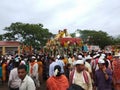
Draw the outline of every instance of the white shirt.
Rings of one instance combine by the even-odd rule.
[[[30,73],[30,76],[32,76],[32,77],[38,77],[38,64],[36,63],[33,66],[32,68],[33,70],[32,73]],[[31,69],[31,65],[30,65],[30,69]],[[29,72],[30,72],[30,71]]]
[[[72,58],[69,57],[68,60],[68,64],[69,62],[72,66],[73,61],[72,63]]]
[[[15,68],[11,70],[9,77],[8,85],[12,88],[18,88],[20,85],[20,81],[21,81],[19,77],[18,78],[18,73],[17,68]]]
[[[26,75],[26,76],[22,82],[21,80],[21,86],[20,84],[19,90],[36,90],[36,88],[34,82],[30,76]]]
[[[83,76],[83,72],[78,73],[76,70],[73,77],[73,82],[72,83],[79,85],[84,89],[87,90],[92,90],[92,85],[91,78],[88,72],[86,70],[86,72],[88,76],[89,82],[90,83],[86,84]]]
[[[89,73],[92,73],[92,69],[91,65],[87,62],[85,62],[85,66],[88,70]]]

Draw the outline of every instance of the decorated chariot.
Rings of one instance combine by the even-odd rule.
[[[50,54],[50,55],[54,55],[54,56],[58,54],[63,55],[63,54],[67,55],[70,54],[74,54],[76,52],[80,51],[80,50],[82,46],[82,40],[80,38],[76,38],[75,36],[75,38],[70,35],[65,28],[63,31],[61,30],[58,31],[58,35],[57,33],[56,36],[53,38],[48,40],[48,43],[47,41],[45,48],[44,46],[44,51]]]

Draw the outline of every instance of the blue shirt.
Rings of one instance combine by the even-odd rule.
[[[52,62],[49,67],[49,76],[53,76],[54,74],[54,67],[59,64],[56,62]]]
[[[64,73],[64,68],[65,64],[64,64],[63,60],[56,60],[56,61],[61,68],[61,73]]]

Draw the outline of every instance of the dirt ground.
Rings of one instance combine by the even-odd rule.
[[[0,90],[9,90],[8,87],[7,83],[3,84],[0,82]],[[38,89],[36,90],[46,90],[46,81],[44,81],[42,85],[41,83],[41,87]]]

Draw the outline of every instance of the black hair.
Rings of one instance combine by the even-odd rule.
[[[14,67],[18,67],[19,66],[19,62],[15,62],[13,63]]]
[[[57,68],[58,70],[58,72],[56,76],[60,76],[61,74],[61,67],[58,65],[57,64],[54,68],[54,72]]]
[[[27,71],[27,66],[23,64],[18,66],[18,70],[21,69],[25,69],[23,70]]]
[[[107,69],[109,65],[109,62],[106,60],[105,61],[105,65]]]
[[[50,57],[51,62],[52,61],[55,61],[54,57]]]

